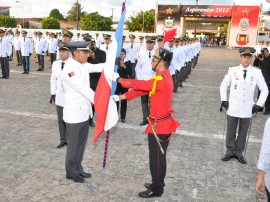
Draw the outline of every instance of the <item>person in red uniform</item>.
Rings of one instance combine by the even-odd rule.
[[[156,72],[156,76],[147,81],[143,80],[128,79],[118,78],[117,80],[124,88],[132,88],[132,90],[118,96],[115,95],[114,98],[116,101],[126,99],[129,101],[139,96],[149,94],[150,100],[150,114],[148,118],[149,124],[145,130],[148,134],[149,152],[149,160],[152,179],[152,183],[145,183],[144,185],[148,190],[139,193],[138,195],[144,198],[148,198],[162,195],[165,187],[164,179],[166,174],[166,151],[172,134],[180,124],[172,117],[173,112],[174,112],[171,106],[173,95],[173,83],[172,78],[168,69],[173,56],[172,52],[161,47],[157,49],[157,50],[152,60],[152,69]],[[159,141],[164,153],[163,155],[159,146],[158,141]],[[154,132],[158,135],[155,137]]]

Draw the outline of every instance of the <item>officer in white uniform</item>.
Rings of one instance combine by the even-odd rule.
[[[141,50],[138,55],[138,61],[135,68],[136,74],[136,78],[139,80],[149,80],[153,75],[154,77],[155,73],[152,69],[152,64],[151,66],[152,58],[153,54],[154,56],[155,51],[154,47],[155,41],[155,37],[149,37],[147,41],[146,42],[146,49]],[[142,126],[147,124],[148,123],[147,118],[149,115],[149,95],[147,94],[148,95],[141,96],[141,102],[143,115],[143,119],[141,123],[138,125]]]
[[[140,49],[139,45],[134,43],[136,37],[134,36],[136,35],[131,34],[129,35],[130,43],[126,45],[126,59],[130,61],[131,61],[132,69],[132,74],[131,78],[134,79],[135,79],[135,69],[137,61],[138,54]]]
[[[251,120],[252,114],[256,113],[264,104],[266,100],[268,93],[268,89],[266,83],[260,69],[251,66],[252,59],[256,49],[247,47],[239,48],[241,64],[239,66],[231,67],[222,82],[220,86],[220,93],[222,105],[227,111],[227,126],[226,145],[227,151],[225,155],[222,159],[222,161],[227,161],[232,158],[236,158],[240,163],[245,164],[247,163],[243,156],[244,151],[246,143],[246,139]],[[254,104],[254,93],[256,85],[258,86],[261,93],[259,98],[256,104]],[[227,88],[230,87],[230,95],[227,101]],[[236,136],[236,129],[239,124],[239,129],[237,139]]]
[[[100,46],[100,49],[106,52],[106,58],[108,58],[108,54],[111,46],[111,40],[110,42],[111,36],[112,35],[107,34],[103,34],[104,42],[105,43]]]
[[[67,44],[71,49],[74,59],[70,59],[69,63],[65,63],[65,67],[62,72],[62,82],[64,93],[64,101],[63,118],[66,124],[67,134],[67,142],[66,165],[66,177],[76,182],[83,182],[85,177],[86,178],[92,177],[90,173],[85,173],[81,164],[88,136],[89,128],[89,117],[92,116],[92,104],[94,104],[94,91],[90,88],[89,73],[97,72],[101,72],[104,66],[103,63],[94,65],[87,62],[90,50],[90,42],[71,42]]]
[[[122,38],[122,49],[125,49],[126,51],[126,47],[128,44],[124,41],[126,40],[126,36],[123,35]]]
[[[12,47],[10,42],[9,39],[4,36],[5,34],[5,30],[1,29],[0,30],[0,59],[2,74],[2,78],[8,79],[9,77],[9,57],[11,56],[12,52]]]
[[[144,36],[139,36],[139,51],[143,49],[146,49],[146,43],[144,41]]]
[[[57,147],[57,148],[61,148],[67,144],[66,135],[66,125],[63,119],[64,96],[64,93],[62,83],[62,79],[61,75],[64,68],[65,68],[65,64],[71,63],[70,62],[70,56],[69,58],[70,53],[70,49],[65,43],[61,42],[59,42],[59,48],[60,60],[54,61],[52,68],[51,81],[50,79],[51,87],[51,97],[50,101],[51,105],[54,102],[56,106],[58,121],[59,130],[60,136],[60,143]]]
[[[14,48],[16,53],[17,63],[16,67],[17,66],[21,66],[22,64],[22,58],[21,51],[20,36],[20,31],[16,31],[16,35],[13,39]]]
[[[98,33],[96,33],[95,41],[96,43],[96,47],[99,48],[100,48],[100,47],[104,41],[102,37],[98,35],[100,34]]]
[[[57,49],[58,45],[58,41],[55,37],[55,33],[51,32],[50,34],[50,38],[48,42],[48,49],[50,57],[51,65],[53,64],[53,63],[56,59]]]
[[[62,40],[64,43],[68,43],[72,41],[73,33],[68,30],[63,30],[62,33],[63,37]],[[59,60],[60,58],[59,51],[59,47],[57,47],[57,53],[56,60]],[[70,58],[72,58],[72,56],[70,53]]]
[[[23,66],[23,70],[24,70],[22,74],[29,74],[30,70],[30,56],[32,55],[33,49],[32,43],[30,39],[26,37],[27,33],[26,31],[21,31],[22,37],[20,39],[21,50]]]
[[[44,56],[48,48],[48,46],[46,40],[43,38],[42,37],[43,33],[39,31],[37,33],[37,38],[35,42],[35,48],[37,55],[39,67],[37,70],[38,71],[44,71]]]
[[[257,180],[255,188],[256,192],[260,195],[264,195],[265,189],[267,194],[268,202],[270,199],[270,191],[269,193],[270,187],[270,118],[268,118],[265,125],[263,138],[261,148],[260,154],[257,167],[258,169]]]

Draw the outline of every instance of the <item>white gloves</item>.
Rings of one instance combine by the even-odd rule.
[[[113,96],[109,96],[116,102],[117,102],[121,99],[119,99],[119,95],[111,95]]]

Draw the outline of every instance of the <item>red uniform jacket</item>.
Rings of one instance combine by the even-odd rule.
[[[174,112],[171,107],[173,94],[173,82],[169,70],[165,70],[156,74],[158,76],[162,75],[164,79],[157,81],[155,94],[150,97],[150,117],[159,119],[160,118],[166,117]],[[136,97],[148,94],[152,89],[154,81],[153,79],[147,81],[141,80],[125,79],[121,79],[121,83],[124,88],[130,88],[134,89],[124,94],[128,101],[133,99]],[[171,117],[162,121],[156,123],[155,130],[156,134],[164,134],[169,135],[175,132],[177,127],[181,124]],[[147,133],[154,133],[149,125],[148,126],[145,131]],[[150,121],[152,126],[155,125],[155,121]]]

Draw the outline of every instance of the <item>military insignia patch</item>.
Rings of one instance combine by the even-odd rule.
[[[71,77],[75,75],[75,74],[73,71],[68,74],[70,78]]]

